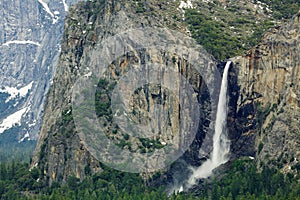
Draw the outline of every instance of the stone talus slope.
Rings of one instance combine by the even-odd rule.
[[[231,114],[236,119],[231,119],[231,128],[235,133],[232,138],[245,138],[238,151],[251,153],[252,155],[256,152],[257,157],[261,162],[275,165],[285,171],[290,171],[300,158],[300,89],[300,56],[299,52],[300,46],[300,12],[294,18],[284,25],[276,28],[265,34],[261,42],[245,56],[237,57],[233,59],[235,66],[233,70],[236,75],[232,75],[231,99],[233,104]],[[239,148],[237,146],[232,148]]]

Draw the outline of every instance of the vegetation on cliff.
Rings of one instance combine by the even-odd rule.
[[[274,18],[277,19],[281,20],[284,19],[288,19],[290,18],[300,10],[300,4],[298,0],[261,0],[261,2],[263,2],[269,5],[270,5],[271,9],[274,13],[273,14]],[[253,1],[256,2],[257,2],[257,0]]]
[[[233,162],[223,177],[203,185],[194,193],[185,193],[168,197],[163,188],[152,187],[151,181],[146,183],[139,175],[129,174],[113,170],[101,165],[102,172],[91,175],[91,169],[82,167],[87,177],[81,182],[73,175],[69,176],[66,181],[61,177],[62,182],[54,182],[49,186],[45,176],[43,168],[28,170],[29,166],[25,164],[15,163],[8,164],[2,163],[0,167],[0,199],[7,199],[198,199],[296,199],[300,194],[299,179],[300,164],[293,165],[295,174],[284,174],[268,165],[261,164],[261,168],[257,170],[255,161],[247,160],[238,160]],[[195,9],[187,9],[184,14],[184,21],[190,25],[191,35],[211,53],[218,59],[222,60],[242,53],[257,43],[265,30],[273,25],[271,19],[263,20],[256,23],[256,17],[249,18],[237,12],[238,7],[233,6],[227,9],[218,6],[218,10],[223,9],[224,13],[216,16],[218,20],[213,17],[214,8],[207,7],[212,10],[211,15],[199,12]],[[41,147],[39,167],[58,160],[45,160],[50,150],[56,151],[56,144],[65,142],[64,140],[73,136],[72,117],[71,110],[67,109],[61,112],[62,119],[57,131],[55,127],[50,130],[56,134],[57,140],[52,140],[51,146],[46,146],[46,141]],[[288,17],[295,12],[294,5],[299,6],[298,1],[287,1],[284,6],[280,1],[274,1],[272,7],[279,6],[274,19],[279,19],[283,17]],[[73,153],[71,148],[79,147],[76,142],[72,147],[67,143],[60,146],[61,151],[57,151],[57,157],[63,155],[66,162],[62,164],[67,168],[66,163],[72,166],[69,156]],[[100,101],[96,104],[99,118],[107,116],[107,125],[110,118],[109,101]],[[141,140],[139,148],[143,153],[151,142],[159,147],[160,144],[153,141]],[[119,146],[130,148],[129,136],[124,134]],[[148,10],[143,6],[143,2],[139,1],[136,12],[141,15]],[[269,109],[261,109],[261,117],[265,117]],[[106,92],[98,93],[96,98],[107,96]],[[112,134],[118,133],[117,127],[111,126]],[[264,143],[260,143],[258,147],[259,153],[264,147]],[[157,175],[157,180],[165,178],[161,175]],[[78,45],[78,48],[82,54],[82,46]],[[251,13],[251,8],[243,10]],[[48,178],[51,171],[46,171]],[[51,172],[58,172],[53,168]],[[174,19],[179,17],[174,14]],[[86,155],[82,153],[80,158]],[[56,173],[58,177],[63,175]]]
[[[296,0],[290,0],[283,2],[279,0],[268,0],[258,1],[254,0],[253,4],[245,1],[235,2],[228,1],[225,5],[216,1],[207,4],[205,3],[200,3],[196,8],[185,10],[184,20],[189,26],[192,37],[217,59],[222,60],[230,58],[238,55],[242,55],[260,41],[264,33],[269,29],[275,26],[280,25],[282,21],[289,19],[300,10],[300,3]],[[176,15],[175,18],[179,18]]]

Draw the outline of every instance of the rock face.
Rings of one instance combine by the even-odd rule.
[[[290,171],[300,158],[299,145],[300,137],[299,120],[300,95],[299,91],[300,77],[300,56],[299,52],[300,46],[300,12],[294,18],[284,25],[276,28],[265,34],[263,40],[245,56],[237,57],[233,59],[235,66],[233,70],[231,81],[231,118],[230,122],[233,141],[240,139],[240,144],[232,147],[240,156],[244,153],[250,155],[256,155],[261,164],[271,164],[280,168],[285,172]]]
[[[16,132],[19,133],[18,138],[20,142],[26,139],[37,139],[41,123],[44,98],[49,86],[57,64],[64,23],[64,19],[69,6],[78,0],[46,1],[41,0],[37,1],[21,0],[13,1],[5,0],[0,2],[1,17],[0,18],[1,25],[0,34],[0,87],[0,134],[8,130],[18,123],[19,127]]]
[[[203,139],[210,128],[209,118],[211,118],[209,91],[201,76],[185,58],[172,53],[174,49],[167,49],[170,51],[155,51],[142,49],[127,52],[119,58],[109,63],[103,76],[99,81],[95,99],[98,119],[103,126],[107,137],[114,141],[116,145],[133,153],[150,153],[155,149],[159,149],[169,144],[173,138],[178,138],[179,129],[188,125],[192,116],[182,115],[187,110],[196,110],[191,103],[193,98],[200,102],[200,122],[191,128],[199,126],[196,130],[196,139],[192,145],[192,149],[184,156],[195,163],[198,158],[198,152]],[[96,64],[100,65],[102,61],[98,59],[100,52],[101,43],[109,37],[127,30],[129,26],[133,29],[148,27],[168,27],[174,25],[170,19],[160,20],[158,13],[167,5],[150,1],[143,8],[143,13],[140,13],[140,5],[130,1],[98,1],[81,3],[72,8],[69,15],[66,19],[65,31],[59,63],[47,100],[43,124],[33,163],[33,166],[38,166],[44,173],[46,180],[50,184],[54,181],[66,181],[68,176],[73,175],[82,179],[90,172],[94,173],[101,170],[101,164],[95,157],[94,149],[88,149],[87,142],[80,138],[73,119],[72,100],[73,88],[79,77],[91,77],[98,69],[91,67]],[[109,107],[111,103],[111,93],[114,87],[128,71],[141,64],[151,62],[160,64],[181,73],[183,77],[187,80],[193,89],[192,95],[187,98],[176,99],[170,91],[156,84],[143,85],[132,92],[129,86],[121,88],[124,94],[133,92],[130,98],[128,112],[113,112]],[[142,124],[154,123],[153,133],[154,137],[143,139],[132,137],[130,133],[122,132],[121,127],[112,122],[112,118],[119,115],[128,115],[132,120]],[[208,55],[204,49],[199,47],[200,57],[198,62],[209,66],[205,69],[213,74],[213,67],[210,71],[209,63],[214,64],[212,56]],[[161,109],[167,111],[166,119],[156,115],[157,119],[153,119],[147,114],[153,110],[155,104],[161,105]],[[160,79],[178,89],[179,95],[182,91],[175,85],[182,84],[172,77],[168,77],[168,73],[164,70]],[[189,138],[181,134],[180,138],[188,138],[184,140],[175,141],[175,147],[184,146]],[[183,38],[164,38],[169,41],[168,44],[175,44]],[[180,28],[180,23],[177,23],[177,31],[185,32],[186,28]],[[131,81],[138,84],[140,77],[132,77]],[[185,48],[193,47],[193,43],[187,42]],[[214,77],[210,78],[204,81],[214,83]],[[165,120],[167,122],[168,130],[162,125]],[[210,149],[204,150],[203,154],[208,154]],[[153,34],[152,42],[158,41]],[[150,72],[145,74],[140,76],[150,76]],[[217,94],[217,86],[212,93]],[[187,135],[190,131],[182,133]],[[180,107],[177,106],[180,100]]]
[[[88,175],[102,170],[102,165],[96,158],[93,149],[88,149],[86,142],[80,137],[73,118],[72,101],[73,88],[79,77],[93,77],[94,69],[90,66],[101,65],[101,61],[97,57],[98,50],[106,39],[129,29],[148,27],[170,27],[184,33],[187,28],[161,14],[160,10],[166,13],[174,4],[155,1],[144,3],[128,1],[118,1],[110,0],[81,3],[72,8],[70,14],[66,20],[61,53],[57,70],[46,102],[42,128],[32,165],[40,168],[44,173],[46,182],[50,184],[54,181],[65,182],[68,176],[73,175],[81,179]],[[299,129],[299,55],[297,51],[299,47],[299,16],[296,16],[292,21],[272,32],[266,34],[262,42],[245,56],[233,58],[234,66],[230,71],[229,80],[230,95],[229,116],[228,120],[232,154],[233,158],[243,156],[256,156],[261,162],[277,160],[288,165],[294,165],[299,157],[298,147]],[[143,63],[154,60],[171,68],[178,70],[191,84],[194,90],[193,94],[200,104],[200,121],[196,136],[190,148],[182,157],[184,165],[199,165],[202,158],[199,158],[199,150],[207,133],[214,127],[211,123],[214,107],[209,100],[211,98],[209,88],[186,60],[176,55],[161,51],[156,58],[151,51],[127,51],[124,55],[108,64],[102,79],[98,83],[94,106],[99,108],[97,114],[99,120],[105,128],[106,136],[115,142],[118,146],[131,152],[151,153],[154,147],[160,148],[172,139],[159,134],[155,137],[148,140],[134,139],[125,132],[120,131],[120,127],[111,122],[112,116],[118,116],[119,112],[114,112],[109,108],[110,104],[112,88],[126,72],[138,63]],[[156,85],[147,85],[134,91],[129,102],[131,109],[125,114],[131,116],[132,120],[147,124],[152,119],[147,114],[155,104],[161,104],[164,110],[172,110],[167,119],[172,130],[176,130],[181,120],[189,121],[188,117],[182,119],[179,113],[180,108],[176,107],[172,95],[163,88]],[[200,48],[203,56],[201,61],[214,63],[213,58]],[[204,157],[211,152],[211,148],[206,148],[200,155]],[[166,38],[170,43],[174,42],[176,38]],[[218,86],[212,92],[218,95]],[[125,87],[122,91],[131,91]],[[157,118],[158,125],[162,118]],[[189,105],[189,99],[184,102]],[[139,79],[134,76],[133,81]],[[187,142],[178,141],[178,144]],[[187,108],[193,109],[192,105]]]

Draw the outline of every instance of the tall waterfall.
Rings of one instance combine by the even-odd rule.
[[[213,138],[213,150],[210,158],[203,163],[200,167],[196,168],[192,168],[193,173],[189,178],[186,185],[180,187],[176,192],[180,192],[191,187],[196,184],[196,180],[202,178],[206,178],[212,175],[213,170],[217,167],[227,162],[228,160],[228,156],[230,149],[230,142],[227,136],[227,97],[228,73],[231,62],[232,61],[228,61],[225,67],[222,79],[222,83],[220,91],[218,104],[217,111],[215,126],[215,132]]]

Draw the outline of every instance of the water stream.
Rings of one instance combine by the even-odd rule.
[[[182,192],[183,190],[187,190],[197,183],[195,182],[199,179],[207,178],[212,175],[214,169],[223,164],[227,162],[229,158],[228,156],[230,151],[230,142],[227,136],[227,99],[228,73],[231,61],[227,61],[223,74],[217,110],[215,126],[215,132],[213,138],[213,149],[209,159],[205,161],[202,165],[196,168],[192,168],[192,173],[185,184],[179,187],[175,192]]]

